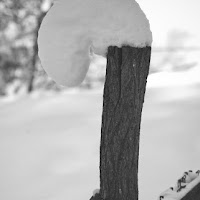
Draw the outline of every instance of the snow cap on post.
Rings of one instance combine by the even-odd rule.
[[[42,65],[47,73],[59,84],[67,86],[75,86],[80,84],[84,80],[90,64],[90,58],[91,52],[99,55],[106,56],[108,46],[115,46],[122,47],[123,45],[127,45],[135,47],[140,47],[151,46],[152,40],[152,35],[149,23],[145,15],[137,3],[133,0],[57,0],[51,8],[44,19],[40,28],[38,37],[39,55]]]

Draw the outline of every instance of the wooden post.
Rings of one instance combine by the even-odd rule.
[[[151,47],[138,48],[127,46],[123,46],[122,48],[114,47],[108,47],[107,61],[106,78],[104,89],[102,123],[100,153],[100,192],[101,193],[90,199],[117,200],[138,200],[138,168],[139,146],[141,115],[144,99],[147,78],[149,70],[151,51]]]
[[[151,51],[151,47],[137,48],[126,46],[121,47],[123,48],[113,47],[108,47],[107,61],[106,80],[104,90],[103,106],[100,153],[100,193],[94,196],[89,200],[138,200],[138,169],[139,147],[140,129],[141,117],[147,78],[149,70]],[[184,197],[180,200],[200,200],[200,183]]]
[[[200,183],[197,185],[189,192],[188,193],[186,196],[181,199],[182,200],[200,200]]]

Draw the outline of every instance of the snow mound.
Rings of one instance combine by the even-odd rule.
[[[196,171],[198,172],[194,172],[191,170],[187,171],[189,172],[184,172],[183,176],[179,179],[178,180],[175,186],[176,187],[172,187],[166,190],[160,194],[158,200],[180,200],[189,192],[199,183],[200,183],[200,175],[199,177],[200,170]]]
[[[105,56],[107,51],[108,46],[116,46],[120,47],[124,45],[128,45],[136,47],[140,47],[151,46],[152,40],[152,35],[149,23],[145,15],[135,0],[57,0],[49,11],[43,21],[40,29],[38,39],[39,51],[39,55],[42,65],[47,73],[59,84],[67,86],[75,86],[81,83],[85,77],[90,64],[90,58],[93,53],[100,55]]]

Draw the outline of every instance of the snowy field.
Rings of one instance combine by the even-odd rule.
[[[3,99],[0,100],[0,199],[5,200],[89,200],[93,190],[99,187],[99,172],[98,168],[101,118],[102,106],[102,91],[90,92],[69,92],[41,94],[35,93],[29,96],[23,96],[17,99],[10,101]],[[139,184],[140,200],[155,200],[162,191],[171,186],[181,176],[184,171],[191,169],[196,170],[200,168],[199,156],[200,154],[200,125],[199,121],[200,117],[200,81],[194,78],[188,83],[186,80],[189,74],[174,73],[175,77],[171,79],[170,85],[164,83],[163,74],[152,76],[149,80],[143,112],[142,123],[140,147]],[[171,80],[180,80],[178,84]],[[157,80],[161,84],[154,84]],[[173,74],[168,74],[169,78]]]

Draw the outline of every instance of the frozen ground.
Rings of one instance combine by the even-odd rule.
[[[5,200],[89,200],[94,189],[98,188],[99,180],[98,161],[99,163],[99,147],[102,103],[102,92],[90,92],[70,93],[62,92],[64,93],[42,94],[22,97],[14,101],[8,102],[4,100],[0,100],[0,199]],[[200,116],[200,85],[197,81],[190,84],[170,84],[170,86],[163,84],[156,88],[149,78],[149,86],[147,90],[143,113],[142,124],[140,150],[139,183],[140,188],[140,200],[151,200],[156,199],[161,192],[173,184],[182,174],[186,170],[192,169],[194,170],[199,169],[200,141],[200,126],[199,122]]]

